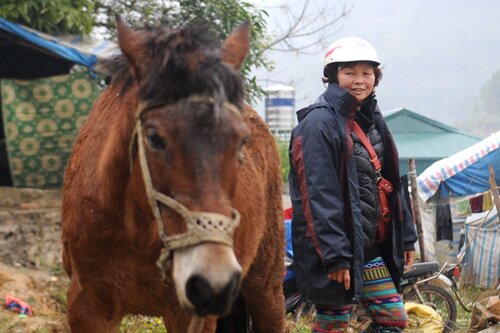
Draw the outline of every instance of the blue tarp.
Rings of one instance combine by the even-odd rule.
[[[417,179],[418,189],[420,197],[425,202],[435,195],[438,191],[440,197],[459,197],[471,195],[484,192],[490,189],[490,185],[488,181],[490,174],[489,167],[490,163],[495,171],[496,183],[500,185],[500,131],[499,131],[470,147],[449,157],[436,162],[424,171]]]
[[[291,226],[292,220],[290,219],[285,219],[284,224],[285,222],[285,250],[286,254],[289,258],[293,258],[292,236]]]
[[[495,172],[497,185],[500,181],[500,150],[498,149],[484,157],[480,158],[475,164],[471,165],[442,183],[440,191],[442,193],[442,197],[460,197],[484,192],[490,189],[491,187],[488,180],[489,178],[489,164],[491,164]]]
[[[44,49],[72,62],[85,66],[89,68],[93,68],[99,60],[108,57],[117,51],[115,44],[109,41],[92,38],[83,39],[78,36],[65,36],[57,38],[29,28],[11,22],[3,18],[0,18],[0,29],[5,31],[32,44]]]
[[[465,243],[460,252],[458,262],[464,260],[466,276],[479,286],[487,288],[494,287],[500,274],[500,267],[498,257],[500,246],[499,236],[500,228],[496,208],[480,213],[471,214],[466,219],[464,215],[458,216],[457,203],[466,201],[470,203],[469,198],[477,194],[490,195],[487,191],[491,189],[489,182],[490,173],[489,166],[493,166],[496,184],[500,184],[500,130],[490,136],[466,149],[449,157],[436,162],[418,176],[417,181],[419,196],[426,203],[421,213],[423,217],[424,241],[427,256],[434,258],[436,254],[436,231],[437,225],[434,206],[437,203],[430,199],[453,197],[450,201],[450,208],[454,231],[453,242],[447,246],[448,255],[454,255],[457,248],[452,244],[458,242],[454,228],[462,228],[460,221],[464,221]]]

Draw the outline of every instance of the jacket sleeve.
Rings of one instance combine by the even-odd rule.
[[[297,173],[303,209],[307,226],[306,235],[310,237],[316,250],[323,261],[326,272],[332,272],[342,268],[350,268],[353,255],[350,243],[346,234],[346,226],[344,220],[344,201],[338,174],[342,152],[342,145],[335,119],[330,110],[320,108],[312,111],[301,121],[301,130],[295,138],[292,145],[292,162]]]
[[[408,193],[408,191],[405,191],[402,184],[400,194],[400,199],[402,207],[403,219],[403,231],[404,251],[414,251],[415,249],[414,243],[417,241],[418,237],[415,226],[413,215],[411,209],[411,205]]]

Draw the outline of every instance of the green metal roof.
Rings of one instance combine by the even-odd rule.
[[[429,160],[423,159],[415,159],[415,163],[417,174],[418,175],[433,164],[433,163],[437,161],[436,159]],[[409,172],[408,163],[408,159],[402,158],[400,160],[400,175],[403,175],[408,173]]]
[[[399,152],[400,158],[405,159],[413,158],[418,159],[432,160],[433,159],[438,160],[447,157],[472,145],[482,140],[481,138],[449,126],[411,111],[403,108],[403,109],[394,110],[383,112],[386,121],[390,130],[393,135]]]

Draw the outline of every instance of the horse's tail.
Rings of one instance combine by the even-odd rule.
[[[230,313],[226,317],[220,318],[217,322],[217,326],[216,333],[249,333],[253,332],[252,328],[250,315],[247,309],[246,304],[243,298],[240,294],[234,303]]]

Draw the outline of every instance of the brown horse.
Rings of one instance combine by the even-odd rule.
[[[162,317],[169,333],[183,333],[193,330],[215,332],[218,319],[228,314],[237,295],[243,299],[250,314],[255,332],[283,332],[285,314],[282,287],[284,233],[282,219],[280,161],[274,139],[260,116],[245,103],[242,79],[238,71],[249,49],[248,24],[241,24],[221,46],[201,27],[131,30],[118,17],[117,24],[119,46],[124,56],[115,62],[113,80],[96,103],[86,124],[81,131],[66,169],[63,196],[62,220],[63,265],[71,280],[68,292],[68,321],[72,332],[117,332],[124,314],[139,314]]]

